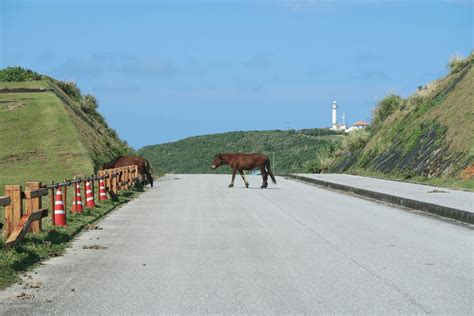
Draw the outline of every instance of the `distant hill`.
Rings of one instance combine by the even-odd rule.
[[[391,95],[382,100],[375,110],[371,126],[365,134],[353,135],[351,139],[342,143],[342,150],[337,151],[337,157],[332,163],[332,167],[328,168],[330,172],[346,172],[363,174],[372,173],[396,178],[428,180],[434,184],[451,185],[474,189],[473,173],[474,153],[474,71],[473,67],[474,57],[472,53],[468,58],[450,60],[450,74],[427,85],[418,87],[418,91],[406,99]]]
[[[166,173],[230,173],[229,167],[222,167],[214,171],[210,167],[214,155],[218,153],[231,152],[259,152],[267,154],[274,165],[274,172],[278,174],[290,172],[306,172],[308,162],[312,161],[319,151],[331,146],[340,141],[341,136],[326,129],[306,129],[299,131],[282,131],[278,130],[264,131],[243,131],[206,135],[187,138],[179,141],[164,144],[147,146],[139,150],[139,155],[148,159],[154,169]]]
[[[22,184],[26,181],[41,181],[62,180],[76,175],[91,174],[104,162],[120,154],[134,152],[125,142],[119,139],[115,131],[110,128],[97,110],[97,102],[93,96],[83,95],[74,83],[63,82],[17,67],[0,70],[0,194],[4,191],[4,184]]]

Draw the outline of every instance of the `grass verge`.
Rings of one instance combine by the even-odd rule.
[[[89,224],[93,223],[107,214],[119,206],[131,200],[140,193],[136,191],[122,191],[118,195],[116,200],[108,200],[103,202],[97,207],[91,210],[87,210],[81,214],[73,214],[68,211],[68,226],[64,227],[60,227],[52,226],[50,218],[43,219],[43,232],[36,234],[27,234],[25,238],[20,245],[13,249],[5,249],[3,240],[0,241],[0,290],[5,288],[19,280],[19,274],[31,269],[43,260],[48,258],[62,255],[72,240],[74,236],[80,232]]]

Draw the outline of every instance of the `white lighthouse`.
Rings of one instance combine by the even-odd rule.
[[[334,101],[332,107],[332,130],[336,130],[338,129],[337,122],[337,105],[336,101]]]

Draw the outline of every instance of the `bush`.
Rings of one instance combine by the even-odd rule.
[[[369,132],[365,129],[359,129],[348,134],[343,140],[341,146],[342,150],[346,152],[350,152],[354,153],[360,149],[364,148],[367,143],[369,139]]]
[[[324,156],[326,157],[321,157],[320,163],[320,167],[322,171],[326,172],[327,171],[332,167],[333,167],[337,159],[335,156]]]
[[[460,54],[455,54],[450,58],[449,63],[448,65],[450,69],[450,73],[454,73],[459,71],[460,70],[469,63],[469,58],[464,59]]]
[[[320,160],[318,159],[313,159],[305,164],[304,166],[305,168],[305,172],[310,173],[320,173],[321,171],[320,164]]]
[[[25,69],[21,67],[17,66],[18,67],[8,67],[1,70],[0,71],[0,81],[9,82],[15,82],[30,81],[41,80],[42,76],[39,74],[29,69]]]
[[[336,153],[339,148],[339,143],[332,142],[320,150],[319,153],[316,153],[316,158],[308,162],[305,167],[306,172],[313,173],[318,173],[326,171],[335,163],[337,157]]]
[[[69,96],[75,100],[77,101],[81,101],[82,97],[80,90],[75,82],[58,81],[57,83],[58,85],[61,89],[64,92]]]
[[[85,94],[81,100],[81,108],[84,112],[88,113],[91,112],[96,111],[98,107],[98,103],[96,98],[92,95],[90,94]]]
[[[371,127],[371,129],[373,132],[378,130],[382,124],[385,119],[397,109],[402,105],[403,99],[396,95],[392,94],[383,99],[379,103],[373,112],[373,117]]]

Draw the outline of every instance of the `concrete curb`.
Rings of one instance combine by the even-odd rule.
[[[453,219],[465,223],[474,224],[474,214],[466,211],[430,203],[414,200],[379,192],[359,188],[342,184],[325,181],[292,174],[287,174],[283,176],[304,182],[311,183],[331,189],[346,192],[350,192],[360,196],[382,201],[396,205],[437,215],[443,217]]]

